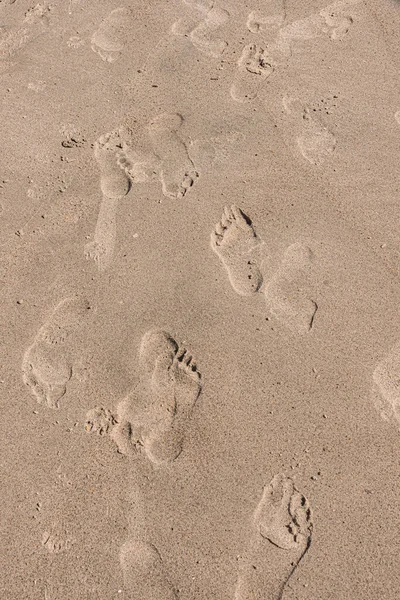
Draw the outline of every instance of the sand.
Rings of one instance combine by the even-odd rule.
[[[400,5],[398,0],[289,1],[181,0],[164,1],[4,0],[0,2],[1,145],[0,204],[1,347],[0,352],[2,503],[1,517],[0,594],[4,600],[329,600],[396,600],[400,595],[399,543],[400,321],[399,153],[400,147]]]

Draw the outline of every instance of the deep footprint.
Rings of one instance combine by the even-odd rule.
[[[311,545],[313,527],[312,514],[308,501],[296,488],[292,480],[282,475],[276,475],[264,489],[261,499],[253,515],[248,549],[241,561],[235,592],[235,600],[281,600],[286,584]]]
[[[178,596],[176,591],[173,586],[169,581],[163,563],[161,555],[155,546],[141,541],[129,540],[121,547],[119,559],[124,579],[124,585],[125,591],[129,596],[129,600],[177,600]]]
[[[211,235],[211,246],[223,264],[228,274],[229,280],[233,288],[239,295],[246,296],[252,295],[260,289],[263,279],[259,268],[254,260],[254,251],[258,249],[261,243],[255,232],[250,219],[234,204],[231,208],[225,208],[222,216]]]
[[[316,313],[318,308],[317,304],[310,296],[310,290],[312,275],[313,252],[307,247],[299,242],[290,246],[285,253],[281,266],[265,287],[264,292],[268,309],[278,320],[295,332],[301,334],[308,333],[313,327]]]
[[[164,113],[153,120],[150,124],[148,129],[155,153],[161,160],[160,171],[160,177],[163,193],[166,197],[176,199],[183,198],[194,184],[199,175],[188,153],[187,148],[183,141],[179,137],[178,132],[184,122],[182,116],[176,113]]]
[[[58,409],[61,398],[66,394],[68,382],[72,376],[73,357],[68,346],[70,336],[82,323],[87,316],[90,308],[88,301],[79,297],[72,297],[64,300],[58,304],[47,323],[41,327],[33,343],[25,352],[22,363],[22,375],[24,383],[30,388],[31,392],[40,404],[44,404],[53,409]]]

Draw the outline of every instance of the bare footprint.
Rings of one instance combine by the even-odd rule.
[[[253,33],[277,33],[283,24],[285,17],[285,13],[282,5],[282,10],[274,14],[264,14],[259,11],[252,11],[248,16],[246,24],[249,31]]]
[[[176,113],[164,113],[153,120],[150,124],[148,129],[155,153],[161,159],[160,174],[160,178],[164,195],[170,198],[183,198],[194,184],[199,175],[189,155],[185,144],[177,134],[183,122],[182,116]]]
[[[155,546],[141,541],[129,540],[123,544],[120,550],[120,563],[124,579],[124,590],[129,596],[129,600],[177,600],[178,597],[177,592],[169,581],[163,562],[161,555]]]
[[[215,39],[213,34],[229,21],[229,12],[223,9],[213,7],[208,12],[205,19],[190,33],[190,38],[194,46],[200,51],[210,56],[217,58],[221,57],[228,45],[226,41],[219,39]]]
[[[374,387],[372,392],[374,403],[380,415],[384,420],[393,422],[400,428],[400,346],[398,343],[379,364],[375,369],[373,373],[373,379]]]
[[[256,98],[259,92],[260,87],[273,72],[274,68],[272,61],[267,49],[253,43],[244,47],[241,55],[238,61],[238,69],[237,74],[230,91],[232,99],[241,103],[249,102]]]
[[[282,475],[276,475],[264,489],[261,499],[253,515],[251,529],[251,534],[248,549],[241,561],[235,592],[235,600],[280,600],[288,581],[311,545],[313,526],[312,514],[307,500],[296,488],[292,480]]]
[[[250,219],[234,204],[231,208],[225,208],[222,216],[211,235],[211,246],[223,264],[228,274],[229,280],[233,288],[239,295],[246,296],[252,295],[260,289],[263,279],[260,269],[254,260],[254,251],[258,249],[261,243],[255,232]]]
[[[156,329],[145,334],[142,339],[139,354],[140,379],[138,384],[132,392],[118,407],[117,419],[118,423],[111,435],[117,444],[121,453],[128,454],[141,448],[154,464],[159,465],[171,462],[177,458],[182,451],[186,425],[201,390],[200,376],[193,358],[185,349],[178,346],[171,336],[163,331]]]
[[[53,409],[59,408],[59,403],[67,390],[67,384],[72,376],[73,358],[68,343],[70,336],[82,323],[87,316],[90,308],[88,301],[80,297],[74,296],[66,299],[59,303],[54,310],[48,322],[41,327],[33,343],[25,352],[22,363],[22,374],[23,380],[39,403],[44,404]]]
[[[101,23],[98,29],[93,35],[91,39],[91,44],[92,50],[98,54],[104,61],[112,63],[119,59],[126,43],[128,40],[128,25],[130,17],[130,12],[124,8],[117,8],[110,13]]]
[[[97,263],[99,271],[103,271],[109,267],[113,256],[116,241],[117,221],[117,210],[119,200],[129,192],[131,184],[131,180],[120,163],[124,141],[122,132],[113,131],[99,138],[94,147],[94,154],[100,169],[100,187],[103,195],[100,207],[94,235],[94,240],[85,245],[84,252],[86,258]]]
[[[296,139],[298,147],[303,157],[312,164],[318,166],[325,162],[332,155],[335,150],[337,142],[335,137],[327,128],[322,125],[317,118],[311,116],[311,112],[309,108],[303,105],[299,100],[285,97],[283,100],[283,105],[286,111],[292,118],[297,129],[297,137]]]
[[[281,265],[275,274],[266,284],[264,292],[268,309],[278,320],[295,332],[302,334],[310,332],[313,327],[316,313],[318,309],[317,303],[310,297],[311,289],[313,252],[307,247],[299,242],[290,246],[286,251]]]
[[[106,198],[115,199],[119,199],[125,196],[129,192],[131,184],[129,178],[122,168],[118,165],[118,159],[121,153],[124,140],[123,135],[121,131],[113,131],[102,136],[94,143],[94,155],[100,169],[100,186],[102,193]]]

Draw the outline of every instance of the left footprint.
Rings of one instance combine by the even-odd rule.
[[[88,315],[91,307],[86,299],[73,296],[62,301],[57,305],[49,319],[39,330],[32,345],[25,352],[22,363],[22,377],[24,382],[29,388],[40,404],[46,404],[49,408],[58,409],[61,398],[66,394],[68,381],[71,379],[73,371],[73,356],[68,344],[70,337]]]

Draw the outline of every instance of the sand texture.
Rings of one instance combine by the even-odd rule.
[[[98,0],[0,0],[0,303],[1,502],[0,600],[400,600],[400,0]]]

